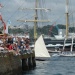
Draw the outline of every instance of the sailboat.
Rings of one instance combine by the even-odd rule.
[[[43,35],[41,35],[36,41],[34,46],[35,54],[36,59],[41,60],[47,60],[47,58],[50,58],[50,55],[46,47],[43,39]]]
[[[34,20],[18,20],[16,21],[27,22],[34,22],[34,44],[35,42],[34,46],[35,54],[36,58],[39,58],[40,57],[42,61],[43,59],[41,58],[46,58],[50,57],[50,56],[47,49],[46,48],[45,44],[44,43],[43,36],[41,35],[37,40],[37,26],[38,22],[50,22],[50,20],[45,19],[47,20],[40,20],[38,17],[38,10],[42,11],[43,10],[50,10],[42,7],[43,8],[39,8],[38,5],[38,4],[40,0],[38,1],[39,0],[35,0],[35,8],[31,8],[31,10],[35,10]]]
[[[73,46],[74,42],[73,44],[74,39],[74,35],[72,35],[72,41],[71,45],[70,52],[66,52],[64,51],[65,47],[66,39],[64,41],[63,52],[59,55],[62,56],[68,57],[75,56],[75,53],[73,51]]]
[[[59,54],[60,56],[69,57],[75,56],[75,53],[73,51],[73,47],[74,43],[73,43],[75,36],[73,33],[71,36],[68,36],[68,15],[69,17],[68,10],[68,2],[69,4],[68,0],[66,0],[66,36],[64,42],[63,51]],[[68,52],[66,52],[64,51],[65,47],[66,40],[69,39],[67,38],[72,39],[72,42],[70,46],[71,46],[70,51]],[[69,38],[69,37],[70,37],[71,38]]]

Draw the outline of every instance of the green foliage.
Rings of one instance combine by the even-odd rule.
[[[61,24],[59,24],[57,25],[59,29],[66,29],[66,26]]]
[[[9,33],[11,34],[11,33],[15,34],[22,33],[23,35],[24,31],[24,30],[19,28],[17,29],[9,29]]]
[[[39,26],[37,29],[37,34],[40,35],[41,34],[53,36],[54,34],[58,34],[58,30],[59,29],[65,29],[66,28],[65,25],[59,24],[55,26],[52,27],[51,25],[47,25],[40,28]],[[15,34],[19,33],[23,34],[27,32],[25,29],[19,29],[21,28],[15,29],[10,29],[9,27],[9,33],[11,33]],[[33,29],[29,29],[28,31],[31,38],[35,37],[34,36],[34,29],[32,28]],[[70,27],[69,30],[71,32],[75,32],[75,27]],[[58,27],[58,28],[57,30],[56,26]],[[50,31],[51,26],[52,28]]]

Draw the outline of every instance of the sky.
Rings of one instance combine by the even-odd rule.
[[[6,24],[9,20],[11,24],[9,25],[12,25],[17,26],[15,25],[19,26],[22,25],[26,25],[26,24],[30,26],[32,26],[35,24],[28,22],[30,23],[26,22],[21,22],[16,20],[22,19],[20,20],[26,20],[30,19],[28,20],[34,19],[35,11],[31,10],[25,10],[27,9],[23,10],[21,9],[24,8],[35,8],[35,0],[0,0],[0,5],[1,3],[3,7],[1,9],[0,7],[0,12],[3,18],[3,19],[5,22]],[[43,18],[48,19],[51,21],[49,23],[45,23],[45,25],[51,24],[49,25],[51,25],[55,23],[56,24],[64,24],[65,26],[66,20],[65,22],[66,18],[65,11],[66,4],[66,0],[37,0],[40,1],[38,4],[41,8],[42,7],[50,9],[51,10],[45,11],[47,10],[43,11],[44,13],[45,14],[41,14]],[[75,13],[74,15],[75,11],[74,4],[75,4],[75,0],[68,0],[69,2],[69,11],[70,17],[69,18],[71,22],[71,24],[74,23]],[[39,25],[43,25],[41,24],[39,23]],[[39,13],[40,15],[40,12]]]

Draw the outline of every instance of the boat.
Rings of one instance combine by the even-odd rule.
[[[75,57],[75,53],[61,53],[63,54],[59,54],[59,56],[64,57]]]
[[[67,0],[66,1],[66,36],[64,40],[63,50],[62,51],[59,55],[65,57],[74,57],[75,55],[75,54],[73,51],[74,46],[73,48],[74,45],[74,41],[75,35],[74,32],[70,37],[68,33],[69,32],[68,29],[69,22],[68,21],[69,19],[68,6],[69,1]],[[69,52],[65,51],[67,49],[65,48],[66,40],[70,39],[71,39],[71,44],[69,49],[70,51]]]
[[[31,9],[31,10],[34,10],[35,14],[34,14],[34,19],[33,20],[17,20],[17,21],[21,21],[21,22],[34,22],[34,38],[33,39],[34,39],[34,45],[30,46],[32,48],[35,50],[35,56],[36,58],[40,58],[42,61],[44,57],[44,59],[49,58],[50,56],[47,49],[47,50],[43,39],[43,35],[41,34],[41,36],[38,38],[39,35],[37,34],[37,28],[40,21],[40,23],[43,23],[43,22],[50,22],[50,20],[47,20],[47,19],[43,19],[43,14],[42,15],[40,14],[40,16],[38,16],[40,11],[42,13],[43,11],[46,11],[51,9],[44,8],[43,6],[39,5],[39,4],[41,1],[40,0],[38,1],[38,0],[35,0],[35,7],[34,8],[31,8],[29,10]],[[39,7],[41,7],[40,9]],[[38,38],[38,39],[37,38]]]
[[[66,40],[64,40],[64,42],[63,51],[58,55],[65,57],[70,57],[75,56],[75,52],[73,52],[73,46],[74,42],[73,44],[74,36],[74,34],[72,37],[72,41],[70,51],[64,51],[65,47]]]
[[[58,32],[59,34],[58,35],[54,35],[55,39],[58,40],[64,40],[65,36],[62,36],[62,29],[59,29]]]
[[[61,52],[61,51],[54,49],[56,50],[48,50],[49,53],[57,53]]]
[[[35,54],[35,58],[38,60],[46,60],[50,58],[50,55],[45,45],[42,34],[36,41],[34,47]]]

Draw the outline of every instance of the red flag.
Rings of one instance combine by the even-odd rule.
[[[0,13],[0,19],[2,22],[3,23],[4,22],[2,18],[2,15]]]
[[[0,8],[3,7],[1,3],[0,4]]]
[[[0,20],[2,20],[2,16],[0,14]]]
[[[4,26],[4,30],[6,30],[6,24],[4,23],[3,22]]]

